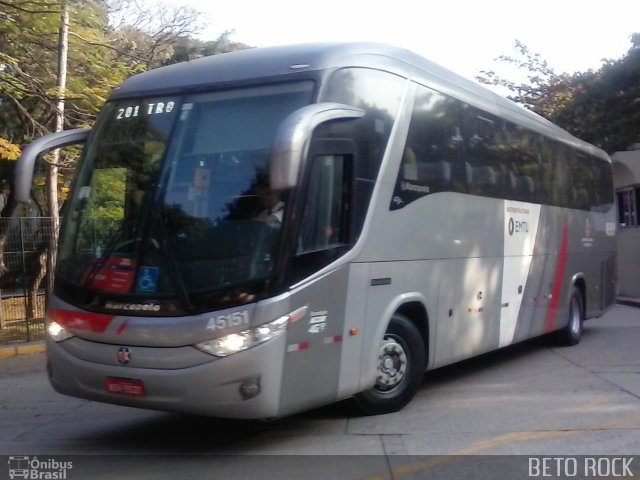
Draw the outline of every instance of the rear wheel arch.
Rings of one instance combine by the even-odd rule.
[[[429,320],[427,310],[424,304],[418,301],[411,301],[403,304],[397,308],[396,312],[408,318],[417,328],[421,335],[425,351],[425,369],[429,362],[430,343]]]
[[[587,300],[587,296],[586,281],[582,274],[578,274],[573,277],[572,282],[572,288],[569,292],[573,292],[573,289],[576,289],[580,294],[582,302],[582,312],[583,318],[586,318]]]

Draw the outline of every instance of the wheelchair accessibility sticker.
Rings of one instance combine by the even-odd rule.
[[[159,267],[154,267],[143,266],[139,268],[138,277],[136,285],[136,292],[143,292],[152,293],[157,291],[158,282],[159,274]]]

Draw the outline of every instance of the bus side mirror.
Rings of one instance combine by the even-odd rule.
[[[17,162],[15,172],[15,198],[17,202],[27,202],[30,200],[31,188],[33,180],[34,168],[39,157],[49,151],[75,144],[80,144],[85,143],[90,133],[90,129],[73,129],[50,134],[39,138],[30,143],[22,152]]]
[[[307,155],[312,135],[316,127],[325,122],[333,120],[344,120],[360,118],[366,114],[364,110],[350,105],[328,102],[322,102],[305,106],[293,112],[285,118],[278,128],[276,135],[270,163],[270,187],[274,190],[283,190],[296,186],[302,164]]]

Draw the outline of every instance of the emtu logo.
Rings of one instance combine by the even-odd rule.
[[[508,223],[508,230],[509,236],[513,236],[515,232],[516,233],[529,233],[529,222],[525,221],[514,220],[514,218],[510,216]]]

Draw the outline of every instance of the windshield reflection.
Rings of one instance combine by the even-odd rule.
[[[190,294],[233,289],[269,278],[272,273],[287,197],[286,192],[272,192],[278,199],[270,208],[265,205],[265,193],[269,184],[268,165],[273,137],[280,122],[290,113],[311,101],[313,85],[310,81],[195,95],[180,98],[122,102],[108,106],[97,125],[81,166],[61,238],[59,276],[63,281],[105,292],[182,298],[183,303],[190,304]],[[264,211],[277,205],[278,209],[264,216]]]

